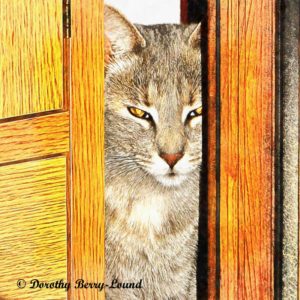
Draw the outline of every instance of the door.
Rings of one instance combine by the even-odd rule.
[[[1,30],[0,65],[0,198],[0,299],[93,299],[101,299],[105,295],[96,289],[74,288],[77,279],[82,279],[86,282],[103,282],[104,265],[103,192],[103,92],[102,2],[93,0],[82,3],[76,0],[72,2],[72,20],[69,0],[49,0],[11,1],[5,0],[0,3]],[[61,284],[59,288],[46,287],[46,283],[53,284],[58,281],[71,286]]]
[[[208,299],[273,299],[279,287],[278,254],[281,250],[278,245],[279,235],[277,230],[280,193],[278,185],[280,165],[280,151],[278,146],[280,113],[278,109],[278,80],[274,69],[278,67],[275,55],[277,50],[278,18],[276,10],[280,1],[244,1],[226,0],[222,1],[182,0],[182,21],[193,20],[196,14],[192,7],[207,7],[207,17],[203,21],[203,34],[208,37],[203,42],[203,49],[206,53],[205,72],[204,100],[206,104],[204,120],[207,140],[204,144],[205,163],[204,167],[207,185],[201,202],[206,206],[202,213],[207,219],[207,242],[205,250],[207,255],[207,277],[205,281]],[[203,278],[199,278],[201,288]]]

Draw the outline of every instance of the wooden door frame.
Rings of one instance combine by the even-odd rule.
[[[71,5],[71,73],[70,130],[71,134],[70,149],[71,186],[70,193],[70,203],[69,272],[69,279],[73,284],[78,279],[83,279],[87,282],[104,282],[104,61],[103,30],[103,0],[72,0]],[[71,289],[67,299],[105,299],[104,292],[100,292],[95,289]]]

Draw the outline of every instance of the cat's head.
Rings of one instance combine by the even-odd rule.
[[[105,72],[105,107],[106,163],[125,171],[119,173],[126,176],[126,172],[135,172],[141,177],[141,171],[153,177],[164,186],[178,186],[199,170],[202,154],[202,108],[201,85],[200,25],[159,25],[149,26],[133,25],[121,14],[113,8],[105,6],[105,59],[106,63]]]

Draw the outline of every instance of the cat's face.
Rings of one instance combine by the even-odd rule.
[[[142,171],[164,186],[177,186],[183,183],[192,173],[198,170],[201,162],[202,128],[202,117],[200,53],[198,30],[194,25],[189,27],[170,25],[157,25],[155,26],[140,26],[134,27],[138,32],[140,40],[130,49],[122,53],[122,45],[114,44],[113,37],[110,41],[112,46],[111,51],[117,53],[106,66],[105,93],[105,114],[106,162],[129,172]],[[115,30],[120,30],[120,24],[119,27],[114,26]],[[123,29],[122,35],[127,31]]]

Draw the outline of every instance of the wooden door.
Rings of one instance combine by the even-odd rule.
[[[277,1],[238,1],[233,0],[225,1],[181,0],[183,11],[182,18],[185,22],[189,20],[189,8],[198,3],[200,12],[200,6],[207,5],[207,17],[203,21],[203,36],[208,38],[204,42],[203,49],[206,56],[204,97],[207,113],[204,120],[207,143],[204,143],[207,190],[200,202],[207,202],[207,262],[208,266],[207,295],[209,299],[273,299],[278,288],[278,274],[275,249],[281,251],[275,244],[277,240],[275,222],[278,218],[276,209],[278,205],[275,201],[280,195],[277,184],[279,179],[274,167],[281,169],[275,159],[279,154],[275,139],[278,134],[278,99],[275,92],[276,77],[275,76],[276,28],[278,20],[276,16]],[[203,296],[201,289],[199,296]]]
[[[0,2],[0,30],[1,34],[0,53],[0,242],[0,299],[100,299],[105,296],[96,289],[72,289],[77,279],[83,279],[87,282],[102,282],[104,273],[103,164],[103,91],[102,2],[93,0],[85,1],[84,5],[78,0],[73,0],[71,9],[69,0],[45,0],[14,1],[4,0]],[[61,280],[72,285],[68,291],[62,288],[50,289],[42,288],[30,289],[32,279],[49,283]],[[70,11],[73,15],[71,20]]]

